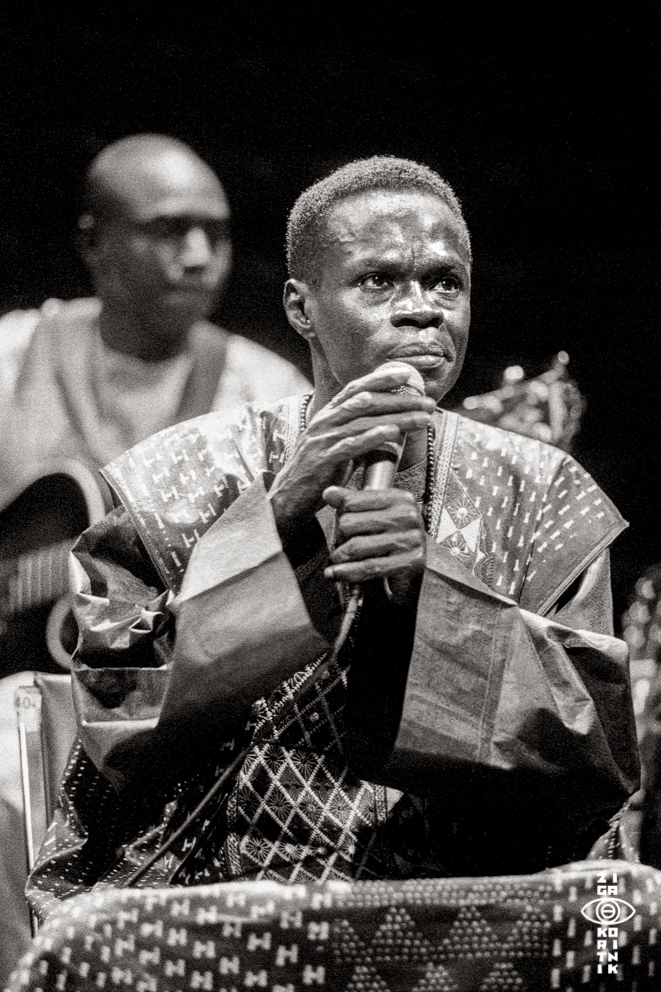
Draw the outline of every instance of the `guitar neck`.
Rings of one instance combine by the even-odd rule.
[[[0,602],[0,614],[6,617],[49,602],[64,595],[69,590],[68,573],[68,558],[74,540],[52,544],[33,552],[26,553],[15,559]]]

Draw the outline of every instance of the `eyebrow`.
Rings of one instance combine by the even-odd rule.
[[[375,254],[368,250],[363,254],[359,252],[348,260],[348,264],[354,268],[372,268],[376,269],[394,267],[403,267],[408,266],[408,259],[403,258],[401,251],[396,249]],[[447,270],[454,269],[462,269],[468,271],[469,267],[454,249],[440,257],[426,258],[420,263],[425,269]]]

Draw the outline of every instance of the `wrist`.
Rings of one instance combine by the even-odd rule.
[[[295,508],[292,501],[284,491],[271,491],[268,496],[277,530],[284,549],[288,556],[293,545],[298,546],[302,539],[305,544],[305,536],[309,531],[314,520],[313,516],[302,514],[299,508]]]

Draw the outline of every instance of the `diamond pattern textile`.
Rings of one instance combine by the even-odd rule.
[[[578,863],[536,875],[487,878],[278,885],[272,882],[229,883],[186,889],[102,891],[71,900],[45,926],[14,975],[10,992],[90,992],[106,989],[146,992],[192,989],[207,992],[233,992],[253,988],[281,992],[326,989],[330,992],[540,992],[607,992],[612,988],[649,992],[658,989],[661,964],[658,917],[661,900],[661,873],[643,866],[614,861]],[[590,909],[602,888],[609,891],[603,902],[627,908],[604,925],[590,918]]]

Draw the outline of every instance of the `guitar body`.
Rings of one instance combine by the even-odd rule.
[[[68,553],[78,535],[91,524],[102,517],[109,508],[99,475],[77,463],[63,462],[30,483],[0,515],[0,677],[17,671],[32,670],[62,673],[76,644],[76,629],[69,607],[68,584]]]

